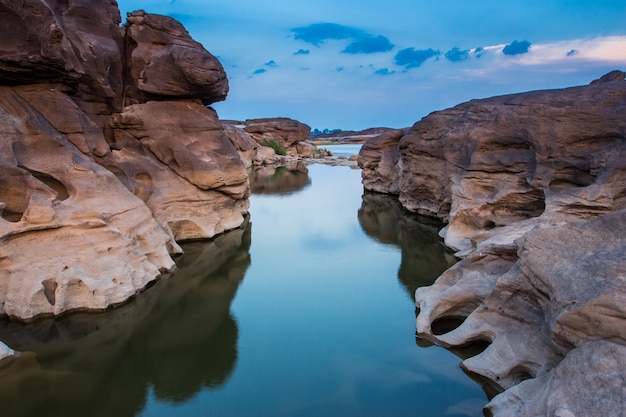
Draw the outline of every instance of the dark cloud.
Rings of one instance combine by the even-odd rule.
[[[302,40],[313,45],[318,46],[327,40],[355,39],[359,39],[366,35],[364,32],[358,29],[352,27],[331,23],[317,23],[303,27],[293,28],[292,31],[296,40]]]
[[[467,60],[469,57],[469,50],[462,50],[457,47],[452,48],[452,49],[445,53],[444,57],[450,61],[455,62],[457,62]]]
[[[295,28],[292,31],[296,40],[301,40],[319,47],[323,43],[328,40],[349,40],[352,42],[341,52],[352,54],[365,54],[390,51],[394,46],[387,37],[380,35],[376,36],[357,28],[331,23],[316,23],[308,26]]]
[[[520,41],[515,40],[510,44],[505,46],[503,50],[503,54],[508,55],[515,55],[527,53],[531,46],[530,42],[526,40]]]
[[[357,40],[352,43],[345,48],[342,52],[352,54],[365,54],[381,52],[387,52],[393,49],[394,45],[384,36],[380,35],[376,37],[369,37]]]
[[[407,48],[399,51],[394,58],[395,64],[403,66],[407,69],[420,67],[424,62],[430,58],[435,57],[440,55],[440,51],[436,51],[431,48],[424,50],[417,50],[413,48]]]
[[[296,55],[307,55],[311,52],[309,50],[301,49],[298,50],[298,51],[293,54]]]
[[[376,71],[375,72],[376,75],[390,75],[395,73],[395,71],[391,70],[390,70],[387,68],[382,68]]]
[[[263,68],[260,68],[256,70],[252,73],[256,75],[257,74],[261,74],[266,72],[267,70]]]
[[[575,49],[573,49],[569,51],[566,55],[568,57],[569,57],[579,54],[579,51]]]
[[[474,55],[478,58],[482,57],[487,51],[483,48],[485,47],[476,47],[474,51]]]
[[[269,60],[271,61],[266,62],[264,65],[268,67],[276,67],[277,65],[275,61],[273,60]]]

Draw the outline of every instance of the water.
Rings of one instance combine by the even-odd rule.
[[[321,149],[325,149],[331,152],[333,156],[338,157],[342,156],[348,158],[353,155],[357,155],[361,147],[361,144],[339,144],[335,145],[322,145],[318,147]]]
[[[405,214],[393,198],[372,194],[363,195],[358,169],[315,165],[257,173],[254,188],[261,191],[251,197],[250,224],[208,242],[187,244],[177,272],[161,280],[128,304],[101,314],[73,314],[61,320],[45,320],[26,326],[0,321],[0,340],[25,353],[19,360],[0,368],[0,416],[29,416],[367,416],[481,416],[486,397],[478,385],[461,372],[459,358],[442,348],[415,346],[413,293],[416,287],[428,284],[453,261],[444,251],[436,235],[439,225]]]

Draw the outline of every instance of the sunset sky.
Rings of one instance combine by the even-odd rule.
[[[583,85],[614,69],[626,70],[626,0],[544,0],[535,2],[515,0],[443,0],[431,1],[409,0],[362,1],[332,0],[301,1],[273,0],[118,0],[124,21],[127,12],[139,9],[173,17],[183,23],[192,36],[221,61],[229,77],[230,93],[226,101],[212,105],[223,119],[244,119],[264,117],[291,117],[319,129],[363,129],[369,127],[408,127],[432,111],[444,109],[471,99],[533,90]]]

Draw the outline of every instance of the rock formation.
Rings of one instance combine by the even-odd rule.
[[[539,91],[472,101],[427,116],[406,131],[371,139],[363,147],[360,157],[364,187],[375,191],[397,194],[402,205],[412,211],[439,217],[448,224],[440,233],[463,260],[442,274],[432,286],[416,290],[417,335],[451,348],[476,344],[487,346],[482,352],[463,361],[462,366],[469,373],[488,379],[500,393],[486,406],[487,414],[497,416],[562,416],[621,415],[626,414],[626,308],[626,90],[625,73],[616,71],[586,86],[557,90]],[[462,323],[452,330],[439,325],[452,319]]]
[[[226,74],[217,59],[191,38],[184,28],[172,18],[138,12],[131,13],[123,28],[115,0],[72,0],[60,2],[0,0],[0,19],[4,30],[0,45],[0,315],[26,320],[43,315],[58,315],[70,310],[101,309],[126,301],[162,273],[175,267],[170,254],[182,251],[176,241],[211,237],[242,224],[248,207],[249,183],[245,166],[214,111],[205,105],[225,99],[228,89]]]
[[[292,165],[303,159],[322,158],[331,157],[330,153],[322,149],[317,149],[316,145],[307,140],[310,130],[309,126],[292,119],[280,117],[276,118],[250,119],[243,122],[223,120],[222,123],[225,131],[239,152],[240,157],[248,167],[287,165]]]

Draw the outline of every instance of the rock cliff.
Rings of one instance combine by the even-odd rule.
[[[227,76],[217,59],[191,38],[181,24],[171,18],[138,11],[129,15],[124,27],[115,0],[73,0],[58,2],[39,0],[0,0],[0,23],[4,29],[0,42],[0,315],[26,320],[43,315],[58,315],[70,310],[101,309],[126,301],[162,273],[175,267],[170,254],[180,252],[177,241],[210,237],[241,225],[248,207],[249,183],[245,166],[214,111],[205,105],[224,99],[228,91]]]
[[[474,100],[427,116],[408,130],[385,134],[366,142],[359,157],[366,189],[398,195],[401,203],[411,211],[439,217],[448,224],[441,232],[447,245],[455,249],[462,260],[442,274],[433,285],[416,290],[417,334],[449,348],[479,344],[485,349],[461,363],[466,372],[486,379],[499,394],[485,407],[489,416],[581,416],[625,414],[626,358],[626,129],[626,73],[615,71],[586,86]],[[456,320],[457,328],[445,327]]]

